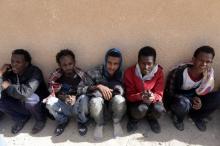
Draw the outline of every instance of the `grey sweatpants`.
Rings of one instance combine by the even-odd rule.
[[[124,97],[120,95],[116,95],[112,97],[112,98],[109,102],[109,109],[108,111],[112,112],[112,118],[114,123],[116,123],[120,122],[122,118],[126,111],[126,102]],[[104,114],[104,109],[106,105],[105,100],[101,97],[92,97],[91,101],[90,99],[89,107],[90,111],[90,115],[95,121],[98,125],[103,125],[104,123],[104,118],[105,112]],[[110,112],[109,114],[111,114]]]

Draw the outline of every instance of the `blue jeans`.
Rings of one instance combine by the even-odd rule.
[[[68,105],[62,101],[57,98],[58,97],[53,97],[49,98],[46,104],[46,106],[49,111],[54,117],[59,124],[61,124],[67,122],[70,117],[75,116],[76,116],[77,122],[82,123],[86,123],[88,120],[88,97],[84,95],[82,95],[78,97],[74,105]]]
[[[101,125],[103,125],[105,121],[105,118],[106,114],[111,114],[111,113],[105,113],[110,111],[106,110],[103,109],[105,109],[107,105],[105,104],[109,103],[109,110],[112,112],[112,118],[114,123],[119,123],[123,117],[125,113],[127,108],[125,98],[123,96],[119,95],[114,95],[110,101],[106,101],[101,97],[93,97],[90,101],[90,113],[91,117],[95,120],[96,124]]]

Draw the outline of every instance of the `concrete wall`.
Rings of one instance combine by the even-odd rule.
[[[103,61],[103,56],[108,48],[116,47],[121,48],[125,59],[125,67],[136,62],[138,50],[142,47],[148,45],[155,47],[158,53],[158,62],[164,67],[166,74],[171,66],[175,65],[179,62],[190,60],[193,52],[196,48],[202,45],[210,45],[215,48],[217,54],[215,59],[214,66],[217,75],[220,73],[220,49],[220,0],[124,0],[33,0],[0,0],[0,65],[10,60],[11,51],[16,48],[24,48],[30,51],[33,57],[33,62],[42,68],[46,79],[49,73],[56,67],[55,59],[55,55],[61,48],[69,48],[73,50],[77,56],[77,65],[84,69],[87,69]],[[220,76],[217,76],[217,85],[220,83]]]

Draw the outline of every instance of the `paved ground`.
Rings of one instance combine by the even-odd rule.
[[[123,127],[125,134],[123,137],[115,138],[112,137],[113,133],[111,122],[107,124],[104,129],[104,137],[102,141],[97,141],[93,140],[93,136],[94,124],[90,124],[88,134],[84,137],[80,137],[76,129],[76,121],[71,121],[64,133],[58,137],[53,136],[53,132],[56,125],[54,121],[48,120],[46,126],[43,131],[36,135],[30,135],[29,132],[31,128],[34,123],[33,119],[29,121],[19,135],[13,135],[10,133],[10,129],[13,123],[8,117],[5,117],[3,121],[0,122],[0,130],[8,146],[52,146],[50,145],[61,146],[73,145],[82,146],[144,146],[142,145],[151,146],[220,146],[220,110],[219,110],[212,115],[213,119],[210,121],[208,123],[206,132],[199,132],[190,119],[185,119],[185,130],[181,132],[176,130],[173,126],[170,119],[168,115],[163,115],[160,120],[162,131],[160,134],[155,134],[150,130],[149,126],[144,120],[139,123],[139,130],[134,134],[128,134],[126,131],[126,119],[123,120]]]

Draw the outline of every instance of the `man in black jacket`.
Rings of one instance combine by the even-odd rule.
[[[31,64],[31,57],[29,53],[25,50],[21,49],[17,49],[12,52],[11,60],[11,64],[4,64],[0,69],[0,96],[1,94],[0,103],[0,111],[9,115],[10,115],[15,122],[15,125],[12,126],[11,132],[14,134],[18,133],[24,126],[29,119],[32,114],[36,121],[36,122],[31,132],[33,134],[37,133],[42,130],[45,125],[46,117],[41,103],[42,99],[48,96],[48,92],[46,86],[41,70],[37,67]]]
[[[220,104],[220,92],[213,92],[214,84],[214,71],[212,67],[212,63],[215,55],[215,52],[213,48],[209,46],[202,46],[197,49],[194,53],[191,63],[184,64],[180,65],[172,70],[169,74],[165,90],[164,98],[164,102],[167,110],[171,110],[172,114],[173,123],[176,128],[181,131],[184,130],[184,118],[188,114],[194,122],[197,128],[201,131],[206,131],[206,124],[203,118],[206,118],[218,108]]]

